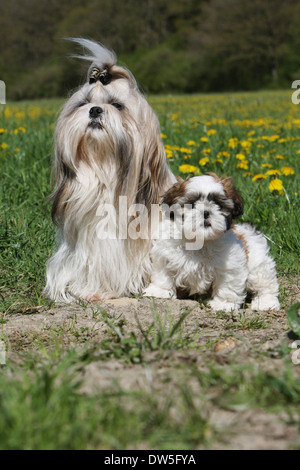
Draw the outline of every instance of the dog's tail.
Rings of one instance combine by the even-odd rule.
[[[74,42],[82,46],[84,51],[83,55],[71,55],[73,57],[86,60],[91,62],[102,70],[105,67],[111,67],[116,64],[117,60],[116,54],[111,50],[108,49],[101,44],[91,40],[83,38],[66,38],[66,39]]]

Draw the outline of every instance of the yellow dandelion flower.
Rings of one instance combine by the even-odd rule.
[[[249,166],[248,168],[248,161],[246,160],[242,160],[244,161],[240,161],[237,165],[237,168],[239,168],[243,169],[248,170]]]
[[[182,147],[178,149],[180,152],[185,153],[192,153],[191,149]]]
[[[0,148],[4,149],[8,148],[8,145],[6,143],[2,143],[1,145],[0,143]]]
[[[255,174],[257,175],[253,176],[252,181],[260,180],[263,179],[267,179],[266,175],[262,174]]]
[[[241,141],[240,143],[242,147],[246,149],[247,148],[251,146],[251,142],[247,141]]]
[[[281,155],[276,155],[275,158],[279,160],[285,159],[285,157]]]
[[[12,112],[10,108],[7,106],[6,106],[4,110],[4,115],[6,118],[10,118],[12,116]]]
[[[203,142],[208,142],[209,141],[208,137],[202,137],[199,139]]]
[[[167,137],[165,134],[161,133],[161,137],[162,139],[166,139]],[[20,128],[19,127],[19,129],[20,129]]]
[[[281,174],[280,170],[276,169],[270,169],[272,170],[268,170],[265,174],[268,176],[272,176],[279,175]]]
[[[211,135],[216,134],[217,131],[214,129],[209,129],[207,132],[208,135]]]
[[[272,164],[268,163],[265,163],[261,165],[261,167],[268,168],[272,168]]]
[[[226,157],[230,157],[230,153],[226,151],[221,151],[223,152],[219,152],[218,155],[219,157],[219,155],[222,156]]]
[[[5,130],[4,128],[0,128],[0,134],[2,134],[6,131]]]
[[[279,179],[273,179],[269,184],[269,188],[270,192],[272,192],[276,191],[280,194],[284,193],[283,192],[283,185],[281,180]]]
[[[211,153],[211,149],[209,148],[205,148],[201,151],[206,154],[208,153]]]
[[[196,167],[192,165],[186,164],[184,164],[179,166],[179,171],[183,173],[194,173],[196,171]]]
[[[199,163],[201,166],[205,166],[209,161],[209,158],[207,157],[203,157],[205,158],[201,158],[199,161]]]
[[[167,158],[172,158],[173,156],[173,151],[169,149],[165,149],[166,154]]]
[[[191,140],[189,141],[188,141],[187,145],[190,146],[196,146],[196,142],[192,140]]]
[[[18,152],[20,151],[20,148],[15,148],[15,151]]]
[[[241,160],[246,160],[246,156],[244,154],[240,153],[236,154],[236,157],[237,159],[243,161]]]
[[[295,171],[289,166],[285,166],[281,168],[281,170],[282,174],[286,176],[295,174]]]
[[[234,148],[236,147],[238,143],[238,139],[234,137],[232,138],[230,138],[228,143],[228,147],[233,149]]]
[[[21,126],[22,127],[17,128],[22,132],[25,133],[26,132],[26,128],[25,128]]]
[[[175,113],[171,115],[171,119],[172,121],[176,120],[179,116],[177,113]]]

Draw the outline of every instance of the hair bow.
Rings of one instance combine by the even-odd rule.
[[[105,85],[109,84],[112,78],[112,76],[109,72],[107,68],[101,71],[98,67],[93,67],[89,75],[89,84],[94,83],[99,80],[103,85]]]

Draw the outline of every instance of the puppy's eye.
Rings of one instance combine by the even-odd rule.
[[[115,102],[110,104],[112,104],[112,106],[113,106],[120,111],[124,109],[124,106],[122,104]]]

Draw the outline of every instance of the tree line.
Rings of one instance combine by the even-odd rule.
[[[276,88],[288,86],[295,79],[300,78],[300,3],[294,0],[188,0],[15,0],[6,1],[0,0],[0,32],[1,36],[0,79],[6,83],[8,99],[28,99],[44,97],[65,96],[70,89],[80,84],[84,79],[87,65],[69,57],[75,51],[74,46],[63,39],[71,36],[92,38],[115,50],[120,62],[131,69],[144,91],[158,93],[174,92],[183,93],[235,90],[251,90],[261,88]]]

